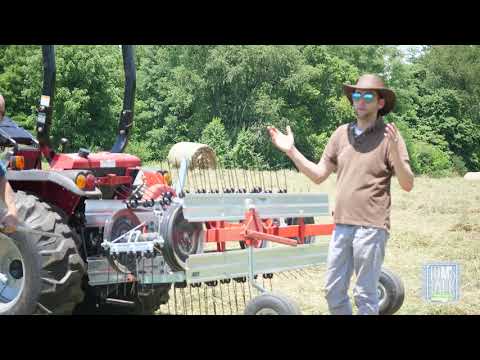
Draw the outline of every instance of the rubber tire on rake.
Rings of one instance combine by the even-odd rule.
[[[247,305],[244,311],[244,315],[301,315],[301,312],[297,304],[287,297],[283,295],[277,294],[268,293],[264,293],[251,299]]]
[[[379,314],[384,315],[391,315],[397,312],[401,307],[404,301],[405,292],[403,284],[400,278],[393,273],[389,270],[382,268],[382,269],[379,281],[379,288],[383,287],[384,291],[379,291],[384,295],[379,301],[380,306],[379,310]]]
[[[111,221],[113,221],[109,225],[111,232],[109,241],[114,240],[140,224],[141,222],[131,209],[123,209],[115,214]],[[129,274],[135,270],[135,258],[130,258],[126,253],[118,255],[118,259],[113,259],[112,256],[108,256],[108,260],[111,266],[117,271],[124,274]]]
[[[132,294],[132,284],[119,284],[117,285],[108,287],[109,293],[107,296],[111,296],[115,298],[134,302],[133,308],[125,308],[103,303],[98,294],[92,289],[84,285],[86,289],[86,296],[88,299],[76,309],[76,313],[81,314],[93,314],[97,313],[114,314],[140,314],[147,315],[152,314],[158,309],[160,305],[167,303],[169,299],[169,291],[172,284],[165,284],[145,285],[141,291],[134,289]],[[125,209],[116,213],[110,226],[111,230],[110,241],[115,239],[142,223],[131,209]],[[114,269],[120,273],[127,274],[135,272],[135,258],[129,258],[127,254],[122,254],[116,260],[109,256],[107,257],[109,262]],[[137,286],[142,289],[141,285]]]
[[[178,204],[172,204],[163,215],[160,227],[160,231],[164,241],[163,254],[166,262],[173,271],[184,271],[186,268],[186,261],[190,255],[198,254],[203,252],[204,232],[204,227],[203,223],[191,223],[184,219],[182,206]],[[184,239],[186,235],[188,238]]]
[[[8,235],[13,241],[22,256],[23,268],[24,286],[17,301],[11,306],[7,307],[0,315],[58,314],[71,314],[75,306],[85,298],[82,289],[82,278],[86,271],[85,265],[77,249],[80,243],[80,238],[65,224],[61,211],[41,201],[36,197],[19,190],[15,196],[18,218],[21,223],[33,229],[57,234],[64,237],[51,237],[18,232]]]

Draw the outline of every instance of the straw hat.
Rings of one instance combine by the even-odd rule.
[[[381,78],[375,75],[371,74],[365,74],[360,77],[355,85],[345,84],[343,86],[343,91],[353,106],[352,94],[356,89],[361,90],[375,90],[379,92],[385,100],[385,104],[383,108],[378,112],[383,116],[387,114],[392,111],[395,105],[396,95],[392,90],[385,87],[384,83]]]

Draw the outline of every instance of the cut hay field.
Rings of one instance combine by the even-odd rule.
[[[392,225],[391,234],[386,250],[385,266],[395,272],[403,280],[405,287],[405,302],[397,314],[480,314],[480,181],[467,181],[462,178],[446,178],[438,179],[419,177],[415,179],[414,189],[409,193],[402,191],[396,179],[392,179]],[[329,314],[322,290],[324,282],[325,266],[308,269],[304,275],[292,273],[290,277],[276,276],[272,282],[273,290],[288,295],[297,302],[304,314]],[[460,263],[460,300],[456,303],[435,305],[422,300],[422,276],[423,266],[429,262],[454,261]],[[329,194],[332,209],[335,199],[335,177],[331,176],[325,183],[318,185],[313,184],[304,176],[294,171],[287,171],[286,175],[289,193],[298,192],[325,192]],[[283,171],[279,172],[281,185],[285,175]],[[186,313],[190,315],[190,306],[187,299]],[[167,313],[166,306],[162,306],[159,313]],[[208,304],[209,313],[213,312],[213,303]],[[320,222],[330,222],[329,218],[316,220]],[[271,174],[264,174],[264,179],[271,179]],[[181,303],[180,295],[177,290],[177,301]],[[216,305],[219,314],[221,302]],[[246,302],[250,294],[247,288]],[[233,295],[233,284],[229,289]],[[327,237],[319,241],[329,241]],[[194,305],[197,300],[194,293]],[[217,287],[216,296],[220,293]],[[353,276],[352,283],[356,280]],[[224,303],[228,304],[228,298]],[[243,300],[239,306],[243,306]]]

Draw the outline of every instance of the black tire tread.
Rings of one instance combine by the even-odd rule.
[[[75,233],[68,226],[58,210],[33,195],[20,191],[15,193],[18,218],[21,223],[36,230],[62,235],[64,238],[51,237],[29,234],[28,239],[33,242],[41,258],[41,291],[33,314],[70,314],[77,303],[83,300],[84,294],[81,288],[81,281],[86,271],[86,267],[78,251],[74,237]],[[27,234],[16,232],[10,237],[25,241]]]
[[[382,268],[381,274],[379,280],[385,288],[387,292],[386,296],[390,297],[390,300],[385,308],[380,310],[380,315],[393,315],[400,309],[403,304],[405,293],[404,287],[403,283],[400,278],[391,271],[385,268]]]
[[[301,315],[301,311],[296,303],[284,295],[276,293],[265,293],[251,299],[247,305],[244,312],[245,315],[255,315],[262,308],[267,306],[271,308],[279,313],[279,315]]]

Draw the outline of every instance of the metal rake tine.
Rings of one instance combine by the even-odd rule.
[[[224,187],[224,191],[229,188],[228,181],[228,179],[226,175],[226,169],[227,168],[223,167],[221,169],[221,178],[223,182]]]
[[[190,302],[191,308],[191,312],[192,316],[194,314],[193,301],[193,297],[191,289],[191,286],[188,286],[189,288]]]
[[[189,171],[190,177],[189,184],[191,185],[190,190],[192,193],[195,193],[197,187],[194,175],[194,168],[189,165]],[[192,187],[193,187],[193,191],[192,192]]]
[[[180,291],[182,298],[183,307],[184,311],[184,315],[187,315],[187,309],[185,297],[185,289],[183,288],[181,288]]]
[[[210,172],[210,170],[211,169],[207,168],[207,177],[210,188],[210,192],[213,193],[214,193],[214,188],[213,190],[212,184]]]
[[[238,309],[238,297],[236,289],[236,282],[237,281],[233,280],[234,294],[236,308],[236,312],[237,314],[239,310]]]
[[[229,189],[230,188],[229,179],[227,175],[227,170],[224,166],[224,168],[222,168],[222,177],[224,182],[225,188],[225,189]]]
[[[219,286],[220,290],[220,295],[222,310],[223,315],[225,315],[224,305],[223,300],[223,293],[222,288],[223,284],[220,282]]]
[[[200,288],[198,285],[197,290],[198,298],[199,310],[199,314],[203,313],[202,312],[201,307],[201,299]]]
[[[245,290],[245,284],[246,283],[242,282],[242,291],[244,306],[246,306]]]
[[[202,176],[201,178],[200,169],[198,168],[196,168],[196,171],[198,175],[197,176],[197,180],[199,184],[199,191],[200,193],[203,187]]]
[[[265,192],[266,191],[265,182],[263,171],[263,170],[260,169],[259,172],[261,180],[263,192]]]
[[[221,190],[221,192],[225,192],[226,187],[227,189],[226,181],[224,173],[224,168],[222,165],[219,169],[219,175]]]
[[[216,309],[216,303],[215,298],[216,300],[215,290],[215,286],[212,286],[212,297],[213,307],[214,315],[216,315],[217,314]]]
[[[231,304],[230,288],[230,282],[225,283],[227,284],[228,300],[229,300],[230,312],[231,316],[233,314],[232,303]]]
[[[256,187],[257,182],[257,178],[255,169],[252,169],[252,176],[254,188],[260,187],[259,186],[258,184]]]
[[[231,171],[231,169],[227,169],[227,174],[229,178],[230,182],[230,187],[234,189],[235,186],[233,178]]]
[[[209,184],[210,186],[210,191],[212,190],[211,187],[211,183],[210,185],[209,180],[210,180],[206,173],[207,169],[202,169],[202,173],[204,178],[205,183],[205,187],[206,189]]]
[[[279,192],[281,189],[280,190],[280,185],[278,177],[278,170],[276,170],[275,173],[277,184]]]
[[[245,169],[242,169],[244,177],[245,187],[244,187],[248,192],[249,186],[250,188],[248,181],[248,177],[247,177]]]
[[[207,287],[208,287],[205,283],[204,291],[205,307],[206,311],[206,315],[208,315],[208,304],[207,291]]]
[[[171,315],[170,306],[170,298],[167,302],[168,311],[168,315]]]
[[[174,305],[175,315],[179,314],[178,313],[177,310],[177,304],[176,291],[176,287],[174,283]]]
[[[233,168],[234,173],[234,177],[237,182],[237,188],[240,193],[240,179],[238,177],[236,168]]]
[[[219,185],[219,181],[217,168],[216,165],[214,169],[215,173],[215,177],[217,186],[217,190],[219,190],[219,192],[222,192],[222,187],[220,183]]]
[[[206,180],[203,172],[203,170],[199,165],[198,170],[199,176],[202,187],[202,193],[204,189],[205,191],[207,187],[205,181]]]

